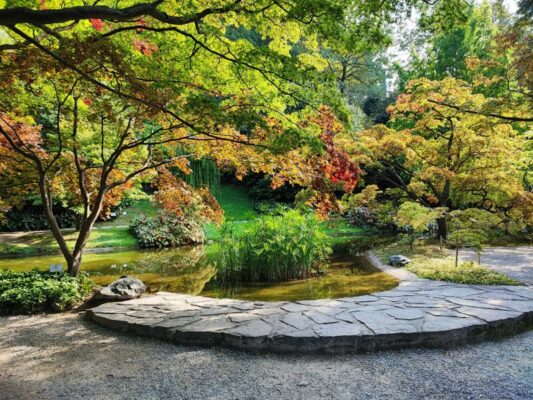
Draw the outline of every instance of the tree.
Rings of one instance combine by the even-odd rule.
[[[202,1],[181,2],[162,0],[147,3],[131,1],[119,4],[107,0],[90,5],[77,0],[66,5],[55,0],[44,0],[38,4],[24,0],[8,4],[0,12],[0,103],[2,159],[21,168],[21,172],[40,193],[45,213],[72,275],[79,271],[83,249],[108,194],[164,165],[183,166],[183,159],[209,157],[242,175],[247,170],[276,171],[286,158],[279,158],[299,147],[306,148],[298,158],[313,161],[301,179],[318,183],[313,189],[328,187],[324,182],[343,181],[338,171],[356,172],[351,162],[308,117],[322,104],[329,104],[340,110],[339,94],[324,71],[321,52],[324,48],[341,49],[353,46],[373,46],[384,41],[383,25],[399,7],[421,3],[415,0],[395,1],[351,0],[310,2],[305,0],[278,1],[220,0],[207,8]],[[66,170],[75,186],[71,193],[83,207],[79,237],[73,250],[67,247],[52,209],[53,200],[64,187]],[[328,154],[326,180],[312,178],[319,171],[316,153]],[[53,123],[49,126],[40,121],[40,116],[49,114]],[[296,54],[292,51],[296,43],[305,50]],[[184,148],[186,153],[176,151],[176,147]],[[235,31],[248,33],[234,36]]]
[[[470,82],[473,74],[466,61],[468,57],[474,57],[487,58],[493,38],[497,31],[497,27],[492,19],[493,15],[490,4],[485,0],[479,5],[468,5],[457,12],[464,13],[463,18],[458,18],[455,23],[432,32],[428,37],[427,31],[432,29],[431,24],[429,24],[424,19],[418,33],[426,38],[422,53],[419,48],[413,48],[412,59],[406,67],[398,66],[400,78],[400,91],[404,90],[408,81],[424,77],[433,80],[439,80],[450,76]],[[439,9],[434,12],[439,15]]]
[[[488,240],[490,230],[496,227],[500,222],[498,216],[483,210],[473,208],[464,210],[455,210],[450,213],[450,232],[449,241],[455,245],[456,249],[456,254],[455,263],[457,267],[460,247],[471,247],[476,250],[478,258],[478,265],[480,262],[480,254],[484,243]]]
[[[463,111],[463,107],[487,109],[493,104],[493,100],[475,92],[475,87],[465,82],[452,78],[447,78],[440,81],[421,79],[410,82],[406,93],[399,96],[396,103],[389,108],[395,129],[380,125],[360,133],[361,147],[361,162],[374,168],[389,185],[397,189],[407,199],[428,207],[445,207],[451,209],[476,207],[487,211],[506,214],[506,218],[511,218],[511,210],[519,214],[525,223],[531,223],[532,194],[524,190],[521,181],[521,173],[528,161],[524,137],[507,121],[497,117]],[[448,231],[445,217],[438,218],[439,236],[446,238]],[[527,115],[528,111],[516,110],[505,111],[507,115]],[[459,107],[448,107],[452,102]]]
[[[405,231],[405,239],[409,245],[412,252],[414,243],[417,237],[428,229],[428,225],[433,221],[440,217],[445,210],[443,209],[432,209],[420,205],[420,204],[412,202],[406,202],[401,204],[395,217],[396,224]]]

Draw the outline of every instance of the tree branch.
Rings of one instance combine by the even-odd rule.
[[[210,7],[196,13],[180,16],[173,16],[159,10],[156,8],[165,0],[159,0],[149,3],[140,3],[129,7],[121,8],[114,8],[106,6],[79,6],[57,9],[35,10],[30,8],[24,7],[9,8],[0,10],[0,25],[7,26],[13,26],[17,24],[26,23],[34,25],[44,25],[75,21],[93,19],[100,19],[112,21],[123,22],[138,18],[145,16],[149,16],[161,22],[174,25],[187,25],[201,20],[209,15],[220,14],[224,14],[233,11],[251,11],[246,9],[237,7],[243,0],[237,0],[225,6],[219,7]]]
[[[533,122],[533,117],[518,117],[501,115],[501,114],[488,113],[480,111],[468,109],[465,109],[459,106],[449,103],[443,102],[439,102],[428,98],[428,102],[442,106],[448,107],[456,110],[462,112],[470,114],[479,115],[496,118],[509,121],[518,122]]]

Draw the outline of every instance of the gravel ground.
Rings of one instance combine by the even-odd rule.
[[[533,246],[522,246],[518,247],[495,247],[483,249],[481,256],[481,263],[490,267],[517,280],[529,285],[533,285]],[[460,252],[461,259],[477,261],[477,256],[474,251],[467,251]]]
[[[326,356],[254,354],[224,349],[188,348],[144,338],[118,334],[84,321],[77,314],[58,314],[28,317],[0,317],[0,399],[206,399],[455,399],[533,399],[533,331],[528,332],[497,342],[487,342],[451,350],[410,350],[356,355]]]

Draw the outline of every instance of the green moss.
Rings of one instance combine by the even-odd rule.
[[[422,278],[467,284],[500,285],[516,285],[520,283],[498,272],[484,266],[475,264],[472,262],[467,262],[459,263],[456,267],[454,260],[446,259],[436,260],[427,260],[423,263],[417,262],[407,266],[406,269],[416,274]]]

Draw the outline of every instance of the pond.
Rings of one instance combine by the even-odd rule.
[[[348,252],[338,252],[327,265],[325,274],[307,279],[267,285],[251,285],[232,289],[218,287],[214,284],[215,266],[218,250],[216,245],[198,246],[185,248],[144,251],[136,250],[108,253],[88,253],[84,255],[82,270],[87,272],[98,285],[106,285],[123,275],[134,276],[146,283],[149,292],[165,291],[207,296],[269,301],[333,298],[361,295],[391,289],[397,285],[397,279],[373,267],[364,256],[352,255]],[[0,268],[24,271],[34,268],[47,269],[52,264],[64,264],[63,258],[59,255],[48,256],[0,259]]]

